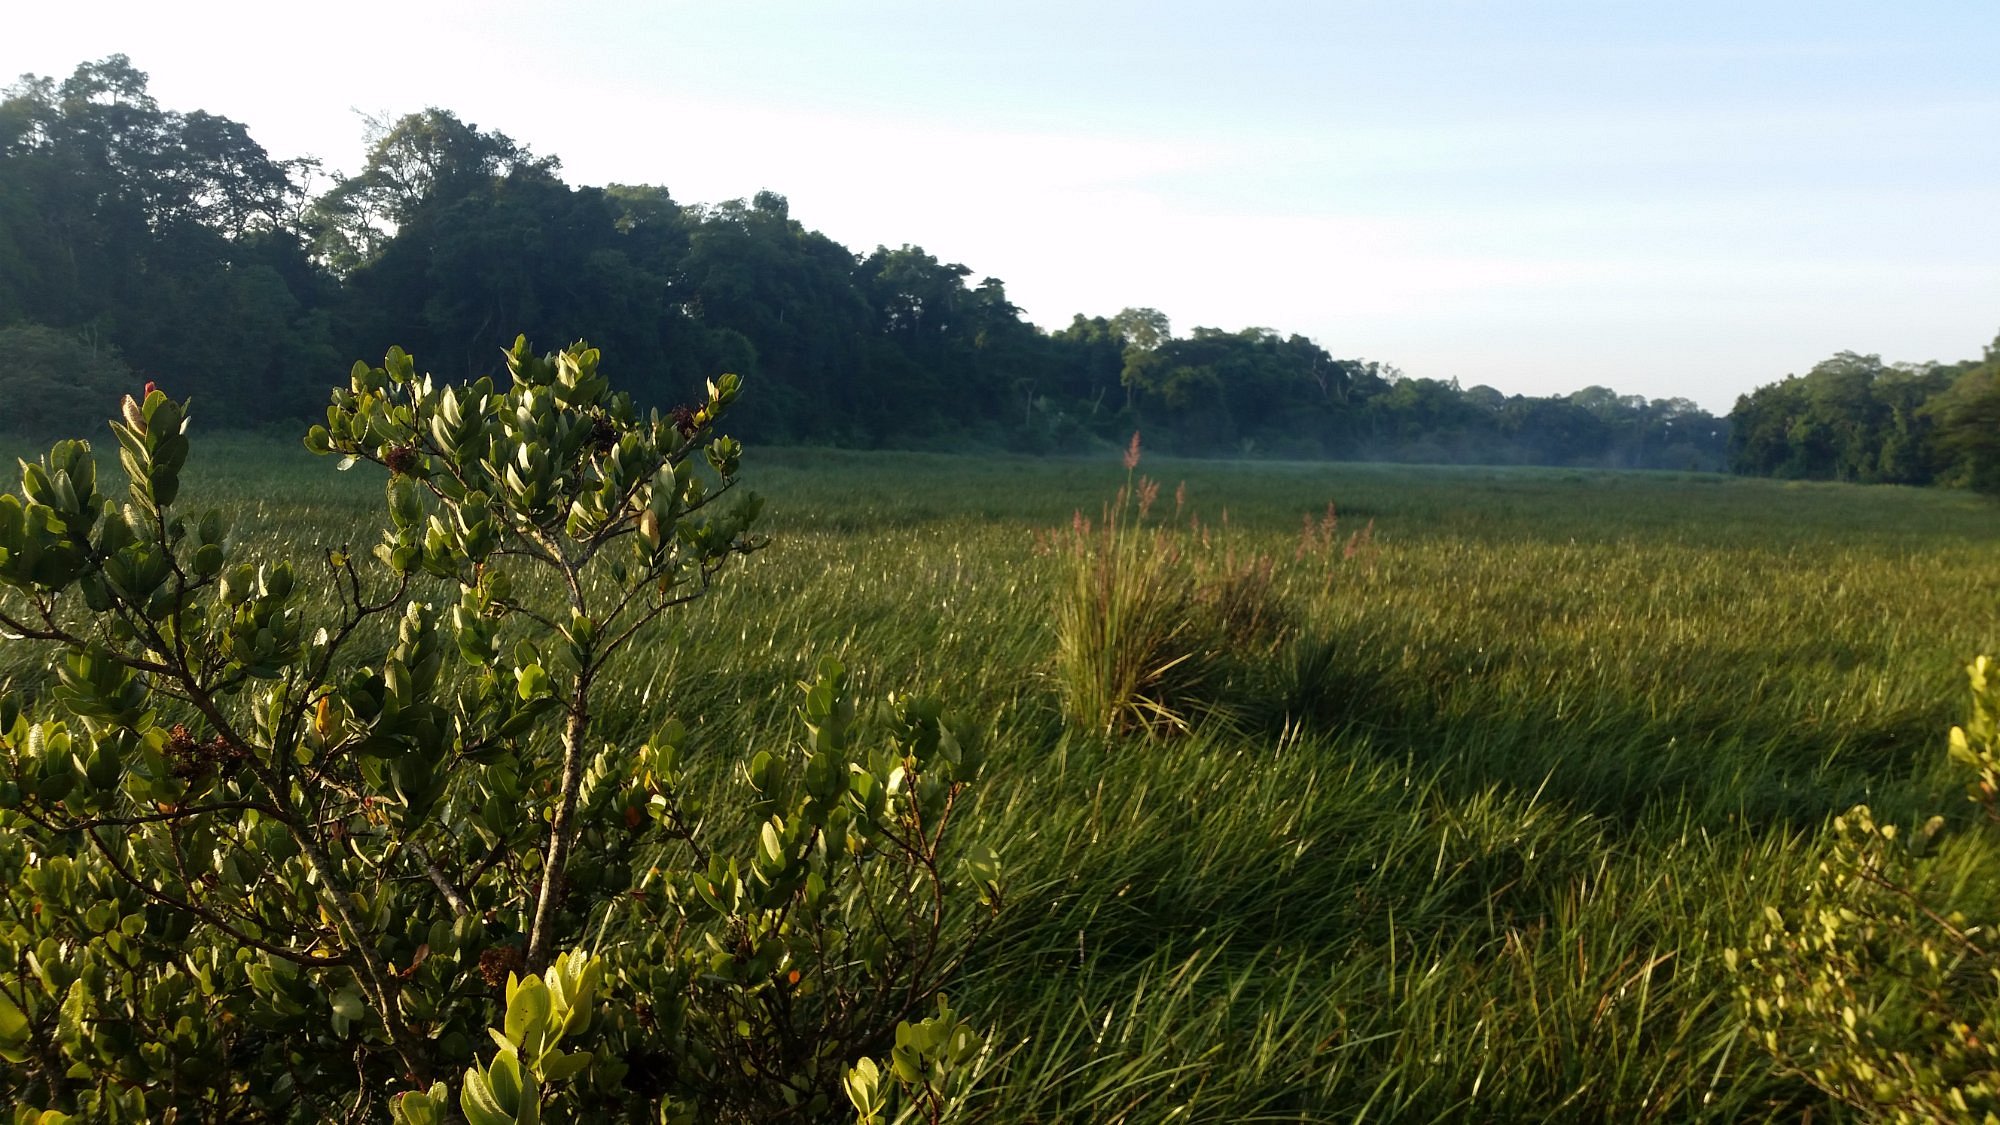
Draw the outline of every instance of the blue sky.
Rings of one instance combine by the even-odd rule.
[[[362,161],[360,112],[396,115],[436,104],[561,158],[571,183],[653,182],[689,203],[780,190],[798,218],[858,250],[910,242],[996,277],[1039,324],[1145,304],[1168,312],[1175,327],[1264,325],[1421,374],[1539,395],[1595,384],[1727,410],[1736,395],[1846,348],[1911,361],[1975,357],[2000,328],[2000,3],[1201,3],[711,2],[436,5],[365,0],[288,15],[272,4],[136,4],[119,0],[10,16],[0,73],[66,74],[77,62],[122,50],[150,75],[162,104],[237,117],[279,157],[310,153],[349,171]]]

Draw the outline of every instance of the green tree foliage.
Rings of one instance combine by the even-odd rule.
[[[801,223],[782,194],[688,206],[657,185],[571,186],[556,159],[439,108],[372,123],[361,168],[310,199],[303,185],[315,161],[272,161],[234,121],[159,108],[131,63],[118,55],[57,81],[29,77],[8,92],[0,117],[0,324],[35,323],[109,342],[146,378],[201,396],[212,419],[235,423],[309,416],[317,393],[307,373],[329,369],[339,355],[382,354],[392,342],[411,348],[454,381],[486,371],[502,327],[545,339],[572,332],[603,343],[638,373],[627,386],[641,405],[666,409],[726,369],[756,378],[762,391],[733,421],[750,439],[854,445],[1078,451],[1111,447],[1137,427],[1161,450],[1192,455],[1256,455],[1720,468],[1722,427],[1704,415],[1611,395],[1609,408],[1462,390],[1454,381],[1405,380],[1383,364],[1334,357],[1314,341],[1261,329],[1198,328],[1177,338],[1164,311],[1132,307],[1048,333],[1026,321],[1001,282],[911,244],[859,254]]]
[[[449,112],[433,108],[389,123],[371,122],[372,143],[362,172],[336,185],[313,204],[313,218],[319,241],[317,251],[341,272],[373,259],[391,237],[434,212],[487,188],[492,181],[520,174],[553,178],[560,164],[553,158],[538,158],[501,132],[483,132]]]
[[[1957,369],[1935,364],[1885,364],[1879,356],[1843,352],[1815,366],[1809,373],[1768,385],[1740,398],[1731,414],[1730,467],[1743,474],[1874,483],[1927,484],[1949,473],[1948,458],[1937,427],[1938,415],[1929,404],[1953,385]]]
[[[757,547],[758,499],[737,489],[741,446],[716,430],[739,388],[725,375],[698,406],[642,413],[598,371],[598,352],[581,345],[540,357],[517,340],[504,377],[451,386],[422,374],[399,348],[380,366],[358,364],[306,441],[314,451],[385,468],[388,524],[374,549],[299,560],[243,557],[220,511],[190,512],[179,495],[189,447],[186,406],[158,389],[126,400],[114,428],[130,490],[123,505],[102,494],[89,445],[60,441],[0,502],[0,630],[48,650],[55,680],[36,694],[0,686],[0,1054],[14,1105],[107,1120],[363,1120],[438,1121],[452,1101],[476,1125],[537,1121],[546,1106],[568,1118],[743,1121],[950,1105],[983,1055],[979,1040],[936,994],[958,966],[957,937],[998,902],[995,857],[950,851],[950,827],[980,760],[977,734],[922,697],[859,707],[831,661],[805,689],[802,744],[743,762],[742,816],[713,817],[684,771],[689,735],[670,718],[641,746],[609,744],[598,731],[600,700],[623,648]]]
[[[177,387],[227,404],[224,421],[296,415],[308,396],[301,372],[331,365],[326,326],[316,312],[326,295],[290,219],[302,204],[298,164],[273,161],[238,122],[200,112],[164,111],[146,91],[146,77],[121,55],[83,66],[63,82],[30,77],[9,88],[0,106],[0,324],[26,322],[90,334],[116,346],[135,368],[149,376],[171,374]]]
[[[857,429],[861,398],[871,392],[863,376],[871,318],[864,296],[853,286],[854,257],[846,248],[790,218],[788,201],[773,192],[760,192],[752,202],[734,201],[700,210],[690,233],[690,247],[681,271],[689,285],[688,312],[702,328],[735,333],[755,355],[755,371],[782,385],[784,400],[758,422],[770,433],[792,438],[867,441],[874,435]],[[868,411],[878,428],[888,428],[894,422]]]
[[[8,404],[7,414],[0,416],[0,428],[20,435],[79,430],[99,422],[103,403],[117,401],[121,394],[137,389],[133,373],[113,346],[38,325],[18,324],[0,329],[0,400]]]
[[[1935,425],[1937,436],[1935,456],[1947,466],[1944,471],[1949,482],[1970,487],[1989,495],[2000,495],[2000,338],[1987,348],[1983,362],[1967,365],[1947,389],[1916,408],[1920,416]]]

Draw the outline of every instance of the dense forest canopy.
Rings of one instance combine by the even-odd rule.
[[[1791,376],[1741,397],[1732,412],[1731,467],[1739,473],[1794,478],[1919,485],[1941,483],[2000,493],[2000,339],[1996,339],[1982,360],[1959,363],[1884,363],[1880,356],[1844,352],[1819,364],[1803,376]]]
[[[570,186],[558,160],[436,108],[372,125],[361,170],[343,177],[312,159],[276,160],[231,119],[162,108],[128,58],[114,55],[59,80],[26,75],[0,101],[0,370],[7,406],[0,428],[40,431],[95,426],[113,387],[151,380],[199,398],[212,425],[288,423],[315,413],[325,386],[352,362],[400,341],[443,378],[488,372],[516,329],[546,345],[581,337],[608,348],[642,403],[670,407],[725,369],[751,382],[738,423],[747,438],[786,442],[1075,452],[1143,430],[1153,449],[1190,454],[1686,468],[1913,482],[2000,477],[1954,429],[1993,412],[1993,363],[1907,369],[1848,354],[1747,397],[1723,420],[1684,399],[1644,399],[1593,386],[1566,396],[1532,397],[1406,375],[1386,363],[1335,356],[1313,340],[1256,327],[1175,332],[1165,312],[1135,307],[1047,331],[1023,319],[1002,282],[908,244],[857,253],[799,222],[777,192],[713,204],[684,203],[656,185]]]

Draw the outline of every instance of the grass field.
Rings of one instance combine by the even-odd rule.
[[[768,497],[772,546],[637,652],[608,711],[637,732],[671,710],[695,728],[695,750],[719,764],[792,736],[793,685],[821,655],[839,656],[865,687],[934,690],[988,723],[994,743],[968,832],[999,850],[1008,869],[1006,910],[952,993],[996,1046],[977,1107],[991,1121],[1728,1121],[1838,1117],[1741,1039],[1720,959],[1770,894],[1816,862],[1825,819],[1861,799],[1897,817],[1964,804],[1943,764],[1943,732],[1959,715],[1964,660],[1998,649],[2000,510],[1960,493],[1677,476],[1540,470],[1147,461],[1141,470],[1187,492],[1207,525],[1280,560],[1279,587],[1317,652],[1304,705],[1250,707],[1174,741],[1100,737],[1066,729],[1051,671],[1050,605],[1065,559],[1037,549],[1036,534],[1098,512],[1126,477],[1117,463],[751,449],[745,478]],[[381,481],[273,442],[198,441],[186,494],[234,510],[241,537],[296,557],[375,540]],[[1372,549],[1294,558],[1301,525],[1336,503],[1342,539],[1373,521]],[[17,656],[0,656],[0,676],[37,677]]]

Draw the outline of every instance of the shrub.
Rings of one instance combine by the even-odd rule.
[[[740,446],[714,431],[739,388],[725,375],[699,405],[644,417],[610,387],[585,345],[537,357],[521,339],[508,355],[509,385],[439,386],[398,349],[379,368],[358,363],[307,446],[386,468],[389,526],[370,554],[330,551],[314,563],[247,559],[217,511],[185,515],[177,501],[188,448],[186,406],[151,388],[113,423],[130,487],[122,507],[100,493],[89,445],[62,441],[0,501],[0,628],[51,650],[60,682],[43,701],[0,695],[0,1052],[16,1105],[109,1120],[442,1120],[452,1099],[474,1125],[538,1120],[544,1110],[626,1121],[824,1117],[844,1098],[867,1120],[904,1104],[934,1114],[951,1105],[982,1055],[978,1037],[946,1007],[916,1023],[956,964],[961,884],[994,904],[995,860],[947,852],[948,826],[979,761],[975,735],[925,698],[857,708],[833,663],[805,688],[806,744],[784,759],[763,753],[745,764],[747,818],[710,817],[683,774],[685,728],[669,720],[640,748],[603,744],[594,704],[619,652],[658,618],[710,589],[733,559],[760,547],[757,498],[737,491]]]
[[[1933,817],[1913,833],[1879,821],[1867,806],[1857,806],[1833,821],[1829,855],[1795,899],[1769,905],[1747,948],[1728,952],[1740,1004],[1752,1032],[1783,1071],[1800,1077],[1870,1120],[1915,1123],[1941,1121],[1990,1122],[2000,1118],[2000,901],[2000,838],[2000,685],[1986,656],[1969,666],[1973,714],[1950,734],[1951,757],[1976,775],[1969,791],[1982,816],[1971,832],[1952,836],[1943,817]]]

